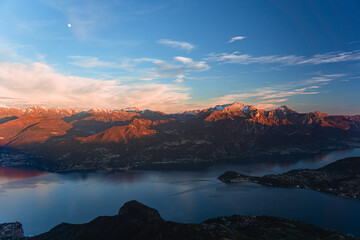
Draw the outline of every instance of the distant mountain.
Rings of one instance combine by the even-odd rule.
[[[2,119],[8,117],[18,117],[25,116],[31,114],[36,114],[49,117],[50,118],[61,118],[69,116],[71,116],[80,112],[81,112],[81,110],[69,109],[51,108],[47,108],[36,106],[30,106],[32,107],[24,108],[0,108],[0,119]]]
[[[311,153],[324,150],[348,148],[360,146],[360,116],[330,116],[322,112],[299,113],[286,106],[269,111],[236,102],[232,104],[220,105],[208,109],[189,111],[177,114],[166,114],[162,112],[132,108],[117,110],[100,109],[80,110],[53,109],[38,107],[32,107],[20,109],[10,108],[0,108],[0,151],[10,156],[26,155],[38,160],[44,168],[53,171],[84,170],[92,170],[96,169],[115,170],[134,168],[165,168],[183,165],[190,167],[211,164],[217,161],[240,161],[249,156],[300,153]],[[0,165],[30,165],[24,158],[14,157],[13,162],[8,156],[6,160],[0,159]]]

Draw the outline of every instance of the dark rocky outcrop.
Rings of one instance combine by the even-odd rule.
[[[0,224],[0,240],[22,240],[25,238],[24,235],[24,230],[23,232],[22,224],[18,222],[14,222],[12,223],[6,223]]]
[[[274,217],[260,216],[244,216],[236,215],[228,217],[214,218],[198,224],[177,223],[163,220],[157,210],[148,207],[136,201],[130,201],[121,208],[118,215],[110,217],[99,217],[88,223],[84,224],[70,224],[64,223],[57,226],[48,232],[40,235],[28,238],[32,240],[111,240],[123,239],[130,240],[160,240],[164,239],[179,240],[199,240],[242,239],[246,240],[285,239],[290,239],[295,240],[306,239],[310,240],[327,239],[342,240],[355,238],[330,230],[323,229],[303,222]]]
[[[140,220],[146,222],[157,222],[164,221],[157,210],[149,207],[135,200],[133,200],[124,204],[120,209],[117,215],[130,219]]]
[[[273,186],[293,188],[306,188],[330,194],[346,197],[360,199],[360,157],[353,157],[336,161],[321,168],[313,170],[311,169],[299,169],[290,171],[286,173],[266,175],[262,177],[250,176],[245,175],[232,171],[225,172],[225,173],[218,177],[218,179],[224,182],[229,183],[252,182],[269,186]]]

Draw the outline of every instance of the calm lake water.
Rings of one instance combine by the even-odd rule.
[[[78,223],[87,222],[100,215],[115,215],[125,202],[135,199],[154,208],[158,209],[164,219],[182,222],[200,222],[209,218],[233,214],[254,215],[270,215],[306,221],[324,227],[333,229],[360,237],[360,201],[332,196],[310,190],[298,189],[286,189],[247,183],[235,184],[225,184],[217,180],[218,176],[226,170],[233,170],[252,175],[262,175],[272,173],[279,173],[298,168],[317,168],[342,158],[353,156],[360,156],[360,149],[349,150],[306,156],[297,156],[258,158],[255,163],[238,165],[218,165],[202,171],[134,171],[108,174],[100,173],[79,173],[61,174],[42,172],[36,170],[7,168],[0,168],[0,222],[20,221],[23,225],[26,234],[33,235],[47,231],[61,222]]]

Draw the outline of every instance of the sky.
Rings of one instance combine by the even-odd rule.
[[[356,0],[301,0],[297,1],[279,0],[132,0],[0,0],[0,107],[24,107],[32,105],[67,108],[98,108],[119,109],[136,106],[141,109],[150,109],[171,113],[204,108],[236,101],[266,109],[272,109],[286,105],[300,112],[322,111],[331,114],[360,114],[360,1]]]

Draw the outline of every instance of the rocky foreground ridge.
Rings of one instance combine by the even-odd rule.
[[[304,188],[311,189],[329,194],[345,197],[360,199],[360,157],[353,157],[336,161],[321,168],[313,170],[311,169],[299,169],[290,171],[286,173],[266,175],[261,177],[244,175],[233,171],[226,172],[217,178],[220,180],[227,183],[231,183],[252,182],[264,185],[292,188]]]
[[[31,107],[22,109],[8,108],[0,108],[0,166],[33,166],[52,171],[90,170],[122,170],[132,168],[168,168],[183,165],[193,168],[223,160],[238,161],[248,156],[299,153],[312,153],[324,150],[360,147],[360,116],[330,116],[322,112],[299,113],[286,106],[269,111],[238,103],[234,103],[206,109],[186,112],[179,114],[167,114],[160,112],[133,108],[121,110],[113,110],[95,109],[87,111]]]
[[[3,240],[20,240],[24,239],[24,232],[22,226],[22,224],[18,222],[13,222],[15,223],[6,223],[0,224],[0,239]]]
[[[33,237],[23,238],[12,237],[0,238],[4,240],[26,239],[37,240],[111,240],[119,239],[135,240],[158,240],[162,239],[183,240],[221,240],[229,239],[258,240],[284,239],[301,240],[306,239],[311,240],[326,239],[343,240],[356,238],[330,230],[323,229],[303,222],[274,217],[262,216],[247,216],[235,215],[228,217],[213,218],[198,224],[190,224],[173,222],[162,219],[158,211],[142,204],[136,201],[131,201],[123,204],[117,216],[99,217],[88,223],[82,224],[73,224],[63,223],[55,227],[48,232]]]

